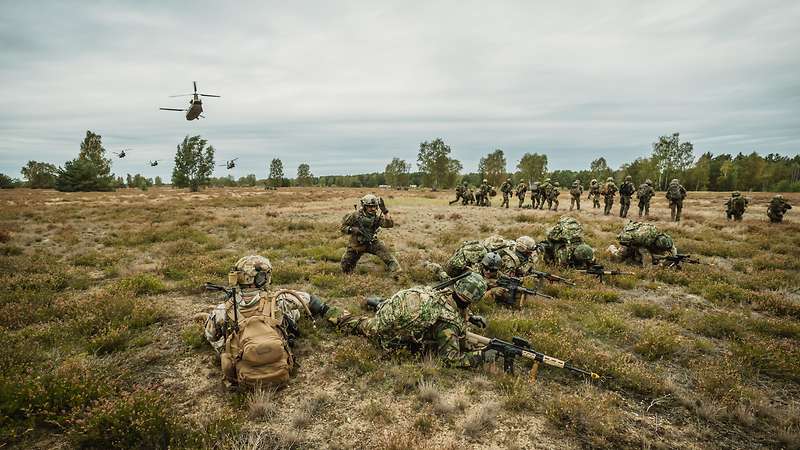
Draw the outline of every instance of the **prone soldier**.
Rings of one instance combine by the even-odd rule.
[[[594,249],[584,242],[582,226],[577,220],[571,217],[564,216],[560,218],[558,223],[547,231],[546,240],[539,242],[537,248],[542,254],[544,261],[548,263],[578,268],[584,268],[594,264]]]
[[[617,240],[621,247],[609,246],[609,252],[616,257],[621,260],[648,267],[658,262],[660,257],[671,256],[677,256],[678,252],[671,237],[667,234],[659,231],[657,227],[650,223],[632,221],[625,225],[622,231],[617,235]]]
[[[342,221],[341,232],[351,236],[345,252],[341,259],[341,268],[344,273],[351,273],[359,260],[364,253],[368,253],[378,256],[386,265],[388,270],[396,274],[402,271],[397,260],[377,235],[380,228],[390,228],[394,227],[394,221],[382,200],[372,194],[367,194],[360,200],[361,206],[355,212],[347,214]],[[379,209],[381,213],[377,214]]]

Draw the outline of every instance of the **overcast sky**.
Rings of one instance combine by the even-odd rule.
[[[525,152],[547,153],[551,169],[586,168],[592,159],[603,155],[613,167],[648,153],[657,136],[677,132],[695,144],[696,152],[776,152],[795,156],[800,147],[800,1],[686,1],[654,2],[637,0],[614,2],[463,2],[307,2],[77,2],[3,1],[0,10],[0,172],[19,177],[19,169],[29,158],[58,164],[75,157],[87,129],[99,133],[108,151],[133,148],[126,159],[114,161],[114,172],[169,177],[176,144],[186,135],[202,134],[216,149],[218,161],[239,157],[234,177],[252,173],[264,178],[271,158],[282,158],[287,176],[294,176],[298,163],[308,162],[316,175],[381,171],[393,156],[415,163],[420,141],[443,137],[467,171],[475,171],[480,157],[498,147],[504,150],[511,170]],[[184,107],[188,99],[167,96],[191,91],[195,79],[200,91],[223,96],[204,100],[205,119],[188,123],[180,112],[158,111],[158,107]],[[152,169],[146,162],[151,159],[166,159],[164,164]],[[228,173],[220,166],[217,177]]]

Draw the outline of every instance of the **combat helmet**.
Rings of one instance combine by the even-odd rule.
[[[508,177],[510,178],[507,178],[507,182],[512,182],[512,178]]]
[[[515,249],[521,253],[526,254],[535,251],[536,247],[536,243],[534,239],[530,236],[524,235],[516,239],[515,244]]]
[[[679,184],[679,180],[677,179],[672,179],[670,182],[670,184]]]
[[[483,179],[482,183],[483,182],[484,183],[488,183],[488,179]]]
[[[664,251],[672,249],[673,245],[673,241],[669,235],[665,234],[660,234],[655,240],[653,244],[656,249]]]
[[[457,280],[453,287],[453,290],[460,298],[469,303],[477,302],[482,298],[486,291],[487,285],[484,279],[479,274],[471,273],[464,278]]]
[[[645,185],[646,184],[650,186],[652,186],[653,183],[651,179],[646,179],[645,181]]]
[[[613,177],[607,177],[607,181],[606,179],[607,182],[612,182],[614,181]]]
[[[573,181],[572,185],[574,186],[578,186],[580,182],[577,178],[576,180]]]
[[[242,286],[255,285],[258,289],[270,285],[272,266],[268,258],[258,255],[249,255],[239,259],[229,273],[229,284]]]
[[[730,195],[733,197],[737,197],[741,196],[741,193],[739,191],[735,191]]]
[[[592,248],[588,245],[584,243],[577,246],[573,253],[573,258],[576,263],[583,265],[588,264],[593,261],[594,257],[594,252]]]
[[[598,182],[596,178],[592,178],[590,182],[590,183],[595,184]]]
[[[625,181],[632,181],[632,176],[628,175],[625,177]]]
[[[551,181],[551,177],[550,179],[549,177],[544,180],[545,183],[550,183]]]
[[[553,182],[553,186],[556,187],[560,187],[560,183],[558,181],[554,181],[556,182]]]
[[[366,212],[370,214],[374,214],[379,206],[379,201],[378,197],[372,194],[366,194],[361,198],[360,202],[362,207]]]
[[[501,257],[497,253],[493,252],[488,252],[483,258],[481,262],[481,266],[488,271],[496,272],[500,270],[502,262]]]

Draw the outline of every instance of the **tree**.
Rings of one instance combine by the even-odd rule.
[[[524,179],[532,182],[541,180],[547,172],[547,168],[548,160],[546,155],[535,153],[525,153],[517,165],[517,168],[520,172],[523,178]]]
[[[308,186],[312,183],[313,179],[313,174],[311,173],[309,164],[303,163],[298,166],[297,173],[296,181],[299,186]]]
[[[420,144],[418,156],[418,166],[423,175],[426,184],[436,189],[440,187],[448,187],[453,185],[462,167],[460,163],[456,160],[449,158],[451,150],[444,142],[441,138],[437,138],[430,142],[425,141]]]
[[[134,187],[134,184],[132,175],[129,173],[127,173],[126,176],[126,184],[128,188],[130,188]]]
[[[623,164],[618,172],[617,179],[623,179],[625,175],[630,175],[635,183],[640,184],[648,179],[653,180],[658,180],[658,171],[653,161],[649,158],[638,158],[629,164]]]
[[[284,176],[282,160],[275,158],[271,162],[269,171],[269,175],[268,179],[270,180],[271,186],[276,187],[281,186]]]
[[[18,180],[13,179],[10,177],[4,174],[0,173],[0,189],[8,189],[15,188],[19,184]]]
[[[659,189],[665,189],[671,179],[682,176],[693,162],[693,145],[689,142],[680,143],[679,133],[675,132],[670,136],[660,136],[658,142],[653,143],[653,150],[652,159],[655,163],[659,171]]]
[[[612,171],[609,167],[605,158],[601,157],[591,162],[590,167],[591,174],[592,178],[596,179],[601,182],[613,175]]]
[[[214,165],[214,150],[213,146],[206,147],[207,141],[198,135],[190,137],[187,135],[182,142],[177,147],[175,158],[175,164],[172,175],[172,185],[180,188],[189,187],[192,192],[198,191],[201,186],[207,186],[210,182],[210,177],[213,171]]]
[[[241,176],[237,182],[238,186],[243,187],[253,187],[256,185],[257,181],[255,174],[249,174],[246,176],[242,177]]]
[[[154,185],[158,187],[164,186],[163,185],[163,181],[160,176],[156,176],[155,178]]]
[[[405,161],[395,157],[386,167],[384,172],[386,184],[388,184],[394,187],[401,187],[409,185],[409,173],[412,166]]]
[[[501,184],[507,176],[506,163],[506,159],[502,150],[497,148],[495,151],[482,158],[479,163],[479,172],[488,180],[490,185],[497,186]]]
[[[105,151],[101,142],[101,136],[87,130],[86,136],[81,144],[78,158],[66,162],[63,168],[59,168],[55,186],[57,190],[66,192],[81,191],[109,191],[114,190],[117,181],[111,173],[111,160],[105,157]]]
[[[56,166],[52,164],[30,160],[21,170],[21,173],[27,181],[30,188],[54,188],[58,170]]]

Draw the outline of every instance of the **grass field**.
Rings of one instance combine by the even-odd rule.
[[[419,263],[424,260],[443,262],[461,241],[498,233],[513,239],[525,233],[539,240],[561,214],[547,211],[446,206],[453,193],[382,191],[399,226],[381,233],[405,268],[405,279],[393,281],[376,258],[365,257],[354,275],[342,276],[337,265],[346,241],[338,231],[340,221],[366,189],[214,189],[192,193],[165,188],[104,193],[65,193],[25,190],[0,191],[0,338],[0,448],[72,448],[343,448],[799,448],[800,441],[800,213],[790,210],[784,225],[767,224],[765,208],[771,194],[754,193],[743,223],[725,221],[723,193],[689,193],[681,224],[670,223],[663,193],[654,201],[653,220],[673,236],[680,251],[698,256],[702,265],[687,265],[681,270],[628,268],[636,274],[607,280],[605,284],[573,271],[544,266],[540,268],[575,280],[577,288],[548,283],[541,288],[557,300],[534,299],[518,312],[487,304],[477,307],[491,323],[485,333],[499,337],[524,336],[539,350],[602,374],[595,384],[553,368],[541,367],[537,381],[491,372],[447,369],[433,359],[401,353],[385,354],[361,338],[340,335],[323,325],[306,322],[296,350],[300,366],[288,387],[278,392],[228,393],[222,387],[219,367],[192,316],[219,302],[220,298],[202,291],[203,281],[225,282],[228,269],[242,255],[261,253],[274,262],[273,284],[310,291],[354,311],[366,294],[388,295],[412,284],[434,281]],[[592,209],[573,213],[584,225],[589,243],[601,251],[612,243],[625,221]],[[787,195],[791,204],[800,204],[800,195]]]

